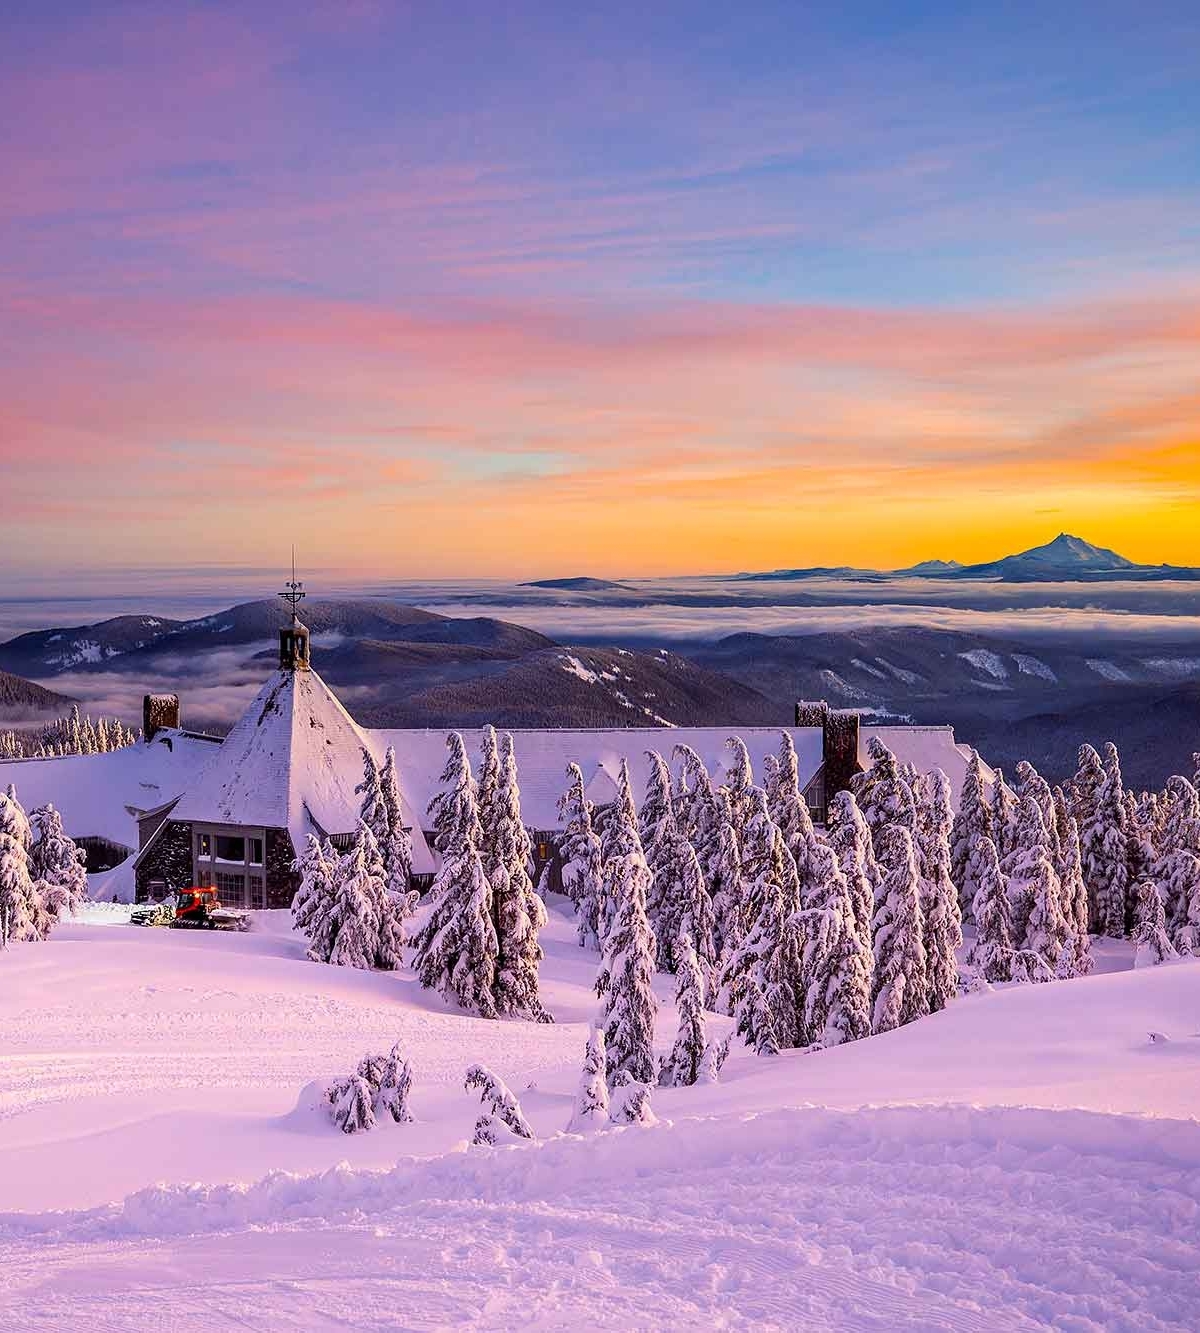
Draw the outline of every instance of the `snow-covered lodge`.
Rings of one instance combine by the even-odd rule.
[[[224,903],[252,908],[288,906],[297,885],[291,865],[309,833],[345,845],[357,828],[364,747],[379,760],[393,746],[414,847],[413,872],[417,882],[428,881],[437,864],[419,822],[439,784],[446,754],[443,730],[364,730],[357,725],[310,663],[308,630],[297,621],[281,631],[279,665],[223,741],[181,728],[178,699],[154,695],[146,699],[142,743],[105,754],[0,764],[0,783],[14,782],[25,808],[53,801],[72,837],[101,839],[129,850],[139,901],[191,884],[215,886]],[[613,799],[622,762],[627,759],[639,803],[647,773],[645,751],[658,750],[670,762],[673,746],[686,743],[700,755],[718,785],[723,780],[730,727],[653,729],[513,730],[525,822],[531,830],[539,862],[555,872],[560,823],[558,808],[569,762],[580,764],[592,803],[603,807]],[[806,797],[816,822],[823,822],[827,802],[863,764],[869,738],[879,736],[898,757],[921,771],[944,770],[957,803],[970,753],[947,726],[870,726],[853,713],[830,710],[825,704],[798,704],[790,727]],[[736,728],[761,776],[765,757],[778,749],[781,728]],[[479,732],[463,731],[469,750],[479,752]]]

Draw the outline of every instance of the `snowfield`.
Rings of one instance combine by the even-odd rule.
[[[1200,1286],[1200,962],[1132,971],[1126,944],[1104,945],[1091,978],[972,996],[906,1028],[827,1052],[761,1059],[735,1048],[719,1085],[657,1091],[658,1126],[565,1136],[585,1040],[596,957],[577,948],[558,899],[545,937],[544,994],[559,1021],[552,1026],[468,1019],[417,987],[410,974],[371,974],[308,963],[283,914],[260,914],[248,936],[131,929],[114,906],[58,930],[48,944],[12,946],[0,964],[0,1329],[127,1330],[514,1327],[964,1329],[1194,1329]],[[416,1123],[345,1137],[326,1122],[314,1086],[399,1039],[414,1064]],[[465,1067],[482,1059],[516,1090],[541,1142],[503,1149],[467,1148],[478,1103],[461,1089]],[[673,1038],[675,1014],[664,1002],[657,1035],[664,1050]]]

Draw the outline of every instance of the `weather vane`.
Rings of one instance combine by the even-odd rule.
[[[298,605],[306,596],[302,582],[296,580],[295,557],[295,549],[293,544],[292,551],[292,578],[286,585],[286,591],[281,592],[277,595],[291,606],[293,624],[298,623]]]

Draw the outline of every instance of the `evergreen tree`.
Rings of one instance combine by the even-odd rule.
[[[619,1124],[638,1124],[649,1127],[658,1121],[650,1106],[652,1090],[650,1085],[634,1079],[626,1071],[622,1071],[614,1081],[610,1110],[612,1122]]]
[[[406,825],[394,749],[388,745],[383,766],[380,772],[380,798],[385,818],[383,835],[376,834],[384,866],[386,885],[389,893],[397,900],[406,899],[411,881],[412,853],[412,837]]]
[[[360,823],[359,833],[349,851],[338,860],[333,876],[331,915],[333,926],[333,941],[328,960],[333,965],[369,969],[374,965],[382,923],[379,916],[379,900],[382,887],[370,858],[375,841],[364,824]]]
[[[495,974],[498,946],[493,922],[491,888],[484,873],[479,852],[480,827],[476,802],[476,788],[462,736],[453,732],[447,739],[449,756],[441,778],[443,788],[429,805],[442,860],[431,890],[432,912],[415,939],[414,967],[422,984],[486,1018],[495,1017]]]
[[[44,907],[53,922],[74,913],[87,898],[88,887],[85,854],[65,832],[60,815],[50,804],[33,811],[30,822],[35,835],[29,851],[30,877],[41,889]]]
[[[882,831],[894,824],[915,832],[916,808],[913,793],[898,764],[895,756],[878,737],[872,737],[868,743],[868,755],[872,761],[870,768],[852,778],[850,786],[871,834],[875,852],[879,857]]]
[[[833,849],[822,842],[813,842],[809,854],[810,888],[804,913],[802,966],[805,991],[801,1044],[836,1045],[868,1035],[870,1027],[871,981],[872,959],[870,949],[857,928],[852,893]]]
[[[768,808],[784,839],[784,843],[795,860],[802,879],[804,875],[803,864],[810,843],[814,837],[814,828],[799,780],[798,761],[792,737],[787,731],[781,731],[780,747],[774,770],[773,791],[768,789]]]
[[[1093,915],[1092,922],[1097,932],[1112,937],[1121,937],[1125,934],[1129,859],[1123,786],[1116,749],[1110,744],[1106,745],[1103,765],[1090,746],[1081,747],[1080,769],[1086,783],[1095,787],[1095,800],[1090,813],[1079,826],[1083,871]]]
[[[372,1103],[372,1090],[366,1079],[356,1074],[335,1083],[329,1090],[328,1094],[333,1122],[346,1134],[372,1129],[376,1124]]]
[[[1195,786],[1184,776],[1174,775],[1168,779],[1160,806],[1160,828],[1157,851],[1160,857],[1166,857],[1178,850],[1186,850],[1200,854],[1200,797]]]
[[[852,792],[844,791],[836,794],[829,803],[827,840],[837,857],[839,866],[847,884],[853,911],[854,927],[869,955],[871,950],[874,895],[880,876],[869,829]]]
[[[717,826],[715,847],[705,866],[714,919],[714,955],[719,960],[725,958],[740,944],[745,928],[743,909],[745,890],[740,841],[733,820],[732,809],[726,793],[720,792],[713,803]]]
[[[477,1089],[485,1109],[476,1124],[474,1141],[476,1145],[494,1146],[509,1134],[518,1138],[533,1140],[535,1135],[524,1115],[517,1098],[503,1081],[485,1066],[476,1064],[470,1067],[465,1076],[465,1090]]]
[[[883,875],[876,899],[874,922],[874,964],[872,1002],[872,1033],[887,1032],[927,1013],[927,985],[919,879],[910,828],[897,823],[879,828],[877,850]]]
[[[722,787],[728,798],[728,807],[731,822],[740,842],[743,840],[745,828],[751,816],[755,786],[749,752],[740,737],[732,736],[727,739],[725,747],[729,754],[726,764],[726,780]]]
[[[558,807],[564,828],[562,851],[564,866],[564,889],[576,906],[578,940],[581,947],[600,950],[601,897],[603,885],[603,859],[601,841],[595,830],[592,804],[586,797],[583,775],[578,764],[572,763],[567,767],[568,789],[559,800]]]
[[[989,820],[992,839],[1002,863],[1011,852],[1015,844],[1017,819],[1016,815],[1018,804],[1014,795],[1005,780],[1003,770],[997,766],[994,771]]]
[[[656,942],[646,912],[646,893],[651,878],[638,833],[627,763],[622,761],[618,792],[606,831],[606,858],[604,870],[604,900],[614,905],[614,916],[604,939],[604,952],[596,989],[604,1007],[604,1029],[610,1086],[621,1073],[648,1085],[654,1078],[653,1045],[657,1001],[652,988]]]
[[[975,840],[969,865],[970,881],[978,885],[972,911],[976,927],[976,935],[967,956],[967,965],[979,976],[991,983],[1011,980],[1013,949],[1009,920],[1009,903],[1006,881],[1001,871],[995,846],[990,837],[981,834]]]
[[[661,755],[654,751],[646,751],[649,768],[644,800],[639,816],[639,834],[652,879],[647,894],[647,914],[657,941],[657,964],[664,970],[673,970],[673,945],[678,936],[682,866],[682,841],[676,825],[672,801],[671,780],[668,768]]]
[[[1067,923],[1071,942],[1069,975],[1078,976],[1088,975],[1093,967],[1088,929],[1088,900],[1083,878],[1078,828],[1073,817],[1068,813],[1064,796],[1060,791],[1055,796],[1056,825],[1059,837],[1060,859],[1057,867],[1062,891],[1062,911]]]
[[[497,950],[494,997],[497,1013],[520,1014],[542,1021],[552,1021],[540,998],[539,968],[543,955],[538,934],[548,921],[545,908],[534,887],[529,871],[532,855],[530,839],[522,821],[517,766],[511,734],[506,733],[500,746],[498,778],[490,802],[490,857],[484,860],[485,873],[490,877]],[[481,782],[481,792],[488,789]]]
[[[1134,891],[1137,905],[1136,922],[1133,934],[1135,945],[1134,967],[1139,968],[1155,965],[1177,957],[1177,952],[1167,933],[1163,903],[1157,885],[1150,881],[1142,881]]]
[[[950,784],[942,770],[936,770],[921,780],[916,849],[921,883],[920,891],[925,951],[928,1007],[930,1012],[940,1011],[957,993],[958,979],[957,950],[963,941],[961,916],[957,891],[951,877],[951,849],[950,838],[953,821]]]
[[[712,903],[706,887],[698,856],[692,845],[680,837],[677,843],[678,887],[678,907],[675,924],[678,933],[667,958],[668,971],[678,971],[679,959],[678,954],[679,940],[686,937],[692,945],[704,975],[710,975],[718,962],[715,940],[715,923]]]
[[[676,944],[678,981],[676,995],[679,1024],[674,1046],[660,1068],[658,1081],[660,1086],[690,1086],[697,1081],[707,1042],[704,1009],[704,980],[696,953],[689,936],[685,936]]]
[[[965,777],[958,811],[954,818],[951,841],[951,878],[958,891],[962,920],[970,920],[975,895],[980,886],[969,878],[973,860],[973,845],[978,837],[991,837],[991,816],[984,785],[981,760],[977,751],[972,749]]]
[[[1029,904],[1022,946],[1023,951],[1034,954],[1045,966],[1045,971],[1052,975],[1069,975],[1074,951],[1073,931],[1062,912],[1063,889],[1048,850],[1044,845],[1034,845],[1014,870],[1012,878],[1020,881]],[[1041,827],[1041,812],[1033,798],[1028,796],[1022,807],[1022,820],[1035,820]],[[1010,887],[1010,903],[1014,899]]]
[[[1191,956],[1200,954],[1200,857],[1187,848],[1178,848],[1159,861],[1158,872],[1168,908],[1171,937],[1179,953]]]
[[[0,795],[0,947],[4,947],[11,941],[37,940],[44,937],[47,921],[40,893],[31,876],[29,856],[31,834],[29,822],[11,784],[5,793]]]
[[[607,1067],[604,1032],[594,1023],[590,1029],[580,1081],[571,1119],[567,1128],[568,1133],[583,1133],[606,1126],[609,1122],[609,1100],[607,1084]]]
[[[404,1058],[400,1044],[396,1042],[383,1064],[380,1077],[373,1101],[373,1109],[377,1115],[388,1115],[396,1123],[411,1123],[413,1119],[409,1104],[413,1079],[411,1067],[408,1061]]]
[[[1021,803],[1012,821],[1009,842],[1009,851],[1002,861],[1002,869],[1007,876],[1010,905],[1009,925],[1015,947],[1029,947],[1027,938],[1028,924],[1038,884],[1044,875],[1043,862],[1053,871],[1053,864],[1048,836],[1037,801],[1031,796]],[[1055,874],[1055,882],[1061,895],[1061,884]]]
[[[721,1070],[728,1055],[731,1044],[731,1036],[727,1035],[722,1039],[713,1039],[707,1045],[702,1059],[697,1082],[707,1084],[716,1084],[719,1080]]]
[[[307,837],[305,851],[293,864],[292,869],[299,877],[300,883],[292,902],[292,920],[294,928],[309,940],[308,956],[315,961],[328,962],[334,941],[332,906],[334,869],[338,858],[328,844],[322,845],[311,832]]]

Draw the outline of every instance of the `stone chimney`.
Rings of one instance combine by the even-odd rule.
[[[825,799],[827,803],[836,793],[849,789],[851,778],[860,771],[858,755],[859,745],[860,717],[857,712],[832,710],[826,701],[811,702],[797,701],[795,708],[795,726],[800,727],[820,727],[822,731]]]
[[[143,700],[143,740],[150,742],[159,731],[179,728],[181,713],[179,696],[175,694],[146,694]]]

